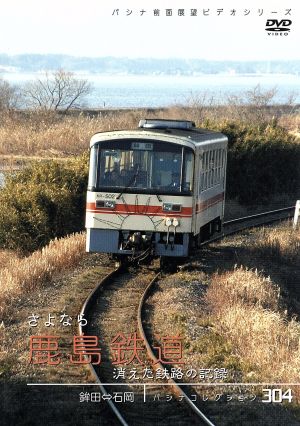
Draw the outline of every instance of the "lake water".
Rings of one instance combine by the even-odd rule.
[[[292,92],[296,94],[295,101],[300,104],[300,75],[276,74],[268,74],[234,75],[224,74],[193,76],[184,76],[150,75],[146,76],[124,75],[79,74],[80,78],[87,78],[93,86],[93,92],[87,99],[86,106],[93,108],[103,107],[110,108],[160,107],[164,107],[176,104],[186,104],[191,95],[206,94],[206,103],[213,96],[215,103],[223,103],[226,99],[226,94],[239,94],[252,89],[259,84],[263,91],[277,87],[277,93],[273,100],[277,103],[284,103]],[[37,74],[22,74],[13,73],[9,74],[2,74],[2,77],[14,83],[22,83],[42,76]]]

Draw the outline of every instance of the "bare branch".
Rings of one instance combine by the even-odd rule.
[[[26,107],[49,110],[60,110],[67,111],[73,107],[80,107],[84,97],[91,92],[91,86],[87,80],[76,78],[72,72],[70,72],[60,69],[51,73],[46,72],[43,79],[38,79],[27,84],[24,88],[24,96]]]
[[[0,111],[9,110],[16,108],[19,100],[19,94],[17,88],[18,87],[13,86],[8,82],[0,77]]]

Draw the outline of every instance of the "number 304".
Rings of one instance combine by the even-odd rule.
[[[286,401],[290,403],[292,402],[293,397],[291,389],[286,389],[288,390],[284,391],[281,389],[263,389],[264,398],[262,400],[263,403],[281,403],[284,401]]]

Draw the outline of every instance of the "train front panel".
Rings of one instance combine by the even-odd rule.
[[[154,256],[187,256],[189,250],[193,219],[193,183],[194,153],[191,148],[183,145],[154,140],[135,139],[127,139],[104,141],[94,144],[91,149],[89,181],[87,200],[86,224],[87,232],[87,251],[112,253],[119,255],[130,255],[150,250]]]

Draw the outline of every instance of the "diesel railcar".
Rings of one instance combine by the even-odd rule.
[[[96,133],[90,140],[90,161],[86,216],[87,240],[87,251],[109,253],[120,259],[128,258],[141,259],[147,255],[169,259],[188,256],[191,249],[221,229],[224,211],[227,146],[227,137],[221,133],[195,127],[194,122],[183,120],[144,119],[140,121],[138,129]]]

